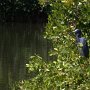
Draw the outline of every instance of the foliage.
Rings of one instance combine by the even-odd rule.
[[[45,9],[46,12],[45,13],[47,14],[47,10],[46,11],[47,6],[48,5],[43,6],[44,9],[42,10],[42,4],[38,2],[41,0],[0,0],[0,21],[14,21],[12,19],[23,17],[24,18],[30,16],[28,17],[33,16],[35,18],[34,16],[39,14],[43,12],[44,12]]]
[[[89,38],[88,34],[90,29],[89,30],[90,18],[90,1],[88,0],[55,0],[57,1],[52,0],[50,1],[50,5],[52,8],[52,15],[51,13],[48,17],[48,22],[46,26],[46,30],[45,35],[44,37],[52,41],[53,46],[53,50],[52,50],[49,52],[50,56],[54,56],[53,55],[57,57],[56,60],[52,61],[46,61],[44,60],[40,57],[38,55],[32,56],[31,57],[28,64],[26,64],[27,69],[28,67],[28,72],[30,76],[31,77],[27,80],[22,81],[24,82],[23,85],[19,86],[21,87],[25,90],[25,89],[28,90],[89,90],[90,88],[90,84],[89,86],[90,80],[90,67],[89,63],[90,63],[89,59],[83,58],[85,57],[80,57],[75,44],[75,37],[73,33],[71,32],[76,28],[80,28],[83,32],[84,35],[88,38]]]
[[[83,62],[84,60],[82,62],[78,63],[80,60],[80,58],[75,58],[77,59],[73,60],[68,57],[64,59],[63,57],[58,59],[57,60],[57,61],[50,62],[46,62],[40,57],[36,55],[37,56],[32,56],[30,59],[29,63],[25,65],[27,66],[25,67],[27,67],[29,72],[28,72],[30,75],[31,76],[29,80],[25,80],[20,82],[19,84],[19,88],[26,90],[89,90],[90,86],[89,83],[90,83],[89,79],[90,75],[89,69],[90,71],[90,67],[87,66],[87,61]],[[23,84],[20,83],[23,82]]]

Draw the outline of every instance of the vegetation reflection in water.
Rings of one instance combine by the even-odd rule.
[[[27,70],[26,72],[26,67],[25,65],[27,61],[28,63],[27,58],[29,58],[32,54],[33,56],[36,52],[37,53],[42,56],[42,57],[46,59],[48,58],[47,55],[48,50],[47,45],[48,41],[43,38],[41,33],[43,32],[44,28],[44,23],[35,23],[29,22],[31,23],[12,23],[0,24],[0,43],[1,41],[0,48],[0,90],[8,90],[10,85],[10,87],[14,87],[13,85],[15,81],[21,80],[26,78],[27,75],[26,74]]]

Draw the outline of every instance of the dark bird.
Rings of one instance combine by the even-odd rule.
[[[77,29],[75,29],[74,33],[75,31],[76,41],[80,55],[84,57],[89,58],[89,49],[86,38],[82,37],[82,33],[81,30]]]

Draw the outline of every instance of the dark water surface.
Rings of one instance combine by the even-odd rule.
[[[27,61],[27,60],[30,56],[35,54],[36,53],[37,53],[45,59],[47,60],[48,59],[47,55],[48,49],[47,44],[48,44],[47,40],[43,39],[42,33],[44,29],[45,24],[43,23],[35,23],[31,22],[27,23],[15,23],[7,22],[9,23],[1,24],[0,25],[0,90],[10,90],[10,88],[9,87],[13,85],[12,83],[17,80],[24,79],[26,75],[26,71],[25,64]]]

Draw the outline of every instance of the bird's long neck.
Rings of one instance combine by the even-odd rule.
[[[81,38],[81,35],[77,34],[76,37],[77,42],[81,41],[78,39]]]

